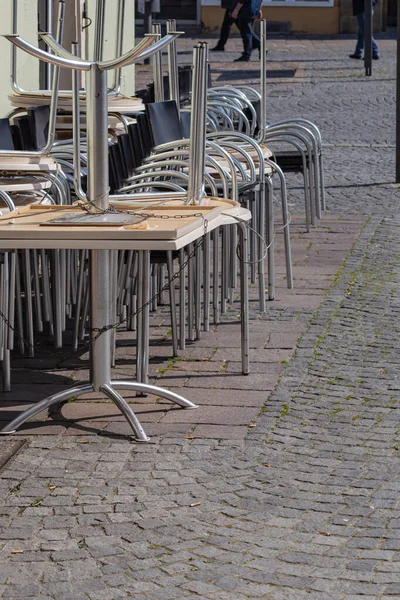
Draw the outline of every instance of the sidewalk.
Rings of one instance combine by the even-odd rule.
[[[69,600],[135,598],[150,600],[193,598],[228,600],[259,598],[270,600],[386,600],[400,597],[399,430],[399,348],[400,220],[396,213],[400,196],[394,180],[394,111],[395,41],[379,40],[382,57],[370,78],[364,78],[361,64],[347,58],[355,43],[350,39],[308,40],[287,38],[269,41],[269,69],[277,71],[296,70],[290,81],[270,77],[269,121],[300,115],[319,124],[324,138],[328,213],[310,234],[304,233],[300,178],[289,176],[292,223],[295,290],[285,288],[283,250],[278,256],[278,296],[262,317],[257,313],[256,290],[251,290],[251,375],[240,375],[239,330],[236,305],[216,330],[190,345],[176,361],[169,361],[168,315],[161,312],[152,321],[151,376],[162,385],[178,390],[201,405],[197,411],[176,410],[152,398],[130,399],[152,440],[143,446],[129,441],[127,426],[112,404],[93,395],[21,429],[17,437],[29,441],[0,473],[0,597]],[[13,412],[87,374],[84,355],[55,370],[52,359],[14,360],[13,392],[1,395],[0,420],[9,419]],[[236,71],[238,82],[251,84],[245,70],[230,63],[240,51],[240,40],[232,39],[224,56],[212,57],[214,78]],[[134,349],[127,334],[121,334],[116,373],[133,375]],[[180,52],[187,52],[196,40],[180,40]],[[144,81],[148,71],[137,73]]]

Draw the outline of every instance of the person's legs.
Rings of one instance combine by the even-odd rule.
[[[218,46],[220,46],[224,47],[228,39],[230,33],[231,27],[235,20],[230,16],[231,11],[227,9],[225,13],[224,19],[221,27],[220,38],[218,44]]]
[[[254,31],[252,31],[252,49],[260,50],[260,39]]]
[[[355,52],[354,54],[361,57],[363,52],[364,47],[365,23],[365,14],[364,12],[357,15],[356,15],[358,26],[358,37]]]
[[[372,50],[373,58],[375,58],[379,57],[379,51],[378,47],[374,38],[372,36]]]
[[[247,19],[239,18],[237,23],[240,31],[243,43],[243,57],[249,59],[251,55],[253,47],[253,23],[254,19]]]
[[[223,22],[221,26],[220,36],[219,40],[217,44],[214,48],[211,48],[211,51],[224,51],[224,47],[228,39],[232,25],[235,21],[230,14],[231,11],[227,9],[224,16]]]
[[[358,24],[358,38],[355,51],[353,55],[350,55],[351,58],[361,58],[364,49],[365,31],[365,13],[361,13],[356,16]],[[379,58],[379,51],[378,47],[374,38],[372,36],[372,55],[374,59]]]

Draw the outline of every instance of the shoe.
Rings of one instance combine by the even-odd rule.
[[[234,62],[248,62],[250,61],[250,57],[245,55],[241,55],[241,56],[234,60]]]
[[[378,55],[373,55],[372,58],[374,60],[379,60],[380,58],[380,56]]]
[[[350,58],[355,59],[362,59],[362,56],[354,53],[354,54],[349,55]]]
[[[224,47],[217,44],[215,47],[210,49],[211,52],[224,52]]]

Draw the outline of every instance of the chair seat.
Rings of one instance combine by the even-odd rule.
[[[58,164],[51,156],[29,157],[4,155],[3,157],[0,153],[0,176],[5,172],[41,172],[45,173],[52,172],[57,172],[60,168]]]
[[[42,180],[32,177],[14,177],[10,178],[0,177],[0,189],[6,192],[16,192],[37,191],[45,189],[49,189],[52,185],[52,182],[48,180]]]

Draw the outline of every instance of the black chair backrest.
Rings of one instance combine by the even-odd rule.
[[[154,145],[152,142],[151,133],[146,113],[137,113],[136,117],[137,129],[139,135],[139,139],[141,147],[141,152],[144,159],[149,156]]]
[[[23,145],[20,132],[18,127],[15,125],[10,125],[13,142],[15,151],[16,150],[23,150]]]
[[[135,167],[133,154],[130,137],[128,133],[125,133],[118,136],[118,141],[121,151],[122,157],[124,164],[126,173],[125,178],[130,177],[133,173]]]
[[[255,129],[254,134],[257,134],[259,130],[259,125],[261,117],[261,104],[260,100],[256,100],[252,102],[252,104],[255,110],[257,118],[257,124]]]
[[[38,106],[27,109],[27,111],[34,149],[37,150],[44,148],[47,142],[49,125],[49,120],[50,110],[49,106]]]
[[[209,90],[212,86],[212,82],[211,67],[210,63],[209,62],[208,65],[208,79],[207,84]]]
[[[18,131],[18,134],[21,141],[22,146],[22,150],[27,151],[32,151],[36,150],[32,136],[32,134],[28,116],[26,115],[20,115],[14,118],[14,124]]]
[[[174,100],[164,101],[165,102],[151,103],[147,104],[145,108],[151,135],[152,147],[156,146],[176,140],[182,139],[182,135],[178,111]]]
[[[0,150],[13,150],[15,149],[12,131],[8,118],[0,118]]]
[[[192,70],[191,66],[185,66],[183,67],[179,67],[178,71],[179,87],[179,97],[181,105],[189,101],[190,97],[191,90],[192,84]]]
[[[164,75],[163,78],[163,85],[164,97],[165,99],[170,98],[170,86],[169,75]]]
[[[109,182],[110,192],[112,193],[116,191],[120,187],[118,184],[115,163],[115,158],[112,152],[112,147],[110,144],[109,149],[108,155],[109,177]]]
[[[114,192],[120,188],[124,185],[124,181],[127,176],[126,170],[122,154],[121,149],[118,143],[109,143],[109,177],[110,183],[109,183],[111,192]]]
[[[154,83],[151,83],[147,85],[148,95],[148,102],[153,102],[155,101],[154,88]]]
[[[132,123],[128,125],[128,132],[130,139],[132,150],[133,161],[134,165],[134,169],[138,168],[142,164],[144,157],[143,151],[140,139],[138,124],[136,123]]]
[[[151,101],[152,101],[150,97],[150,92],[148,87],[147,87],[135,91],[135,96],[141,99],[143,102],[145,104]]]
[[[191,113],[192,112],[186,111],[182,111],[180,115],[180,121],[182,136],[185,139],[191,138],[190,137]]]

